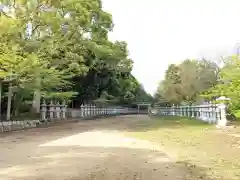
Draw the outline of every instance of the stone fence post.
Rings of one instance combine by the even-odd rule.
[[[81,114],[82,119],[84,116],[84,106],[83,104],[80,106]]]
[[[54,105],[52,101],[51,100],[49,106],[48,104],[49,108],[49,117],[52,121],[54,117],[54,109],[55,111]]]
[[[164,115],[181,116],[185,116],[193,118],[196,118],[200,120],[205,121],[212,124],[213,123],[217,124],[219,126],[225,126],[227,125],[226,110],[226,105],[222,103],[223,104],[216,105],[211,103],[209,104],[205,104],[199,105],[193,106],[195,105],[187,106],[174,106],[174,105],[171,107],[160,107],[156,110],[159,111],[155,114]]]
[[[87,117],[88,110],[86,109],[88,108],[86,104],[84,106],[84,117]]]
[[[56,119],[60,119],[61,108],[59,102],[57,102],[55,106],[55,115]]]
[[[62,114],[61,112],[62,118],[64,121],[66,118],[66,113],[67,107],[65,103],[65,101],[63,101],[61,106],[61,110]]]
[[[93,104],[92,107],[92,116],[95,117],[95,104]]]
[[[172,109],[172,116],[175,116],[175,106],[173,104]]]
[[[47,106],[45,102],[45,100],[44,100],[41,106],[41,119],[42,121],[46,121],[47,111]]]
[[[222,126],[226,126],[227,125],[226,112],[226,105],[222,103],[223,104],[221,104],[218,106],[220,111],[220,117],[218,121],[217,125],[221,127]]]

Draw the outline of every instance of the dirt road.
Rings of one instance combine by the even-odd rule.
[[[123,131],[130,131],[134,126],[134,122],[141,121],[151,120],[146,116],[125,116],[121,117],[116,117],[98,120],[92,120],[80,121],[76,123],[61,124],[53,127],[37,129],[33,129],[23,132],[14,132],[10,134],[5,134],[0,136],[0,179],[3,180],[144,180],[173,180],[188,179],[189,173],[187,168],[176,163],[164,154],[159,147],[149,142],[128,138],[123,135]]]

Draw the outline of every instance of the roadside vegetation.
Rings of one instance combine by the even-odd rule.
[[[240,179],[240,128],[231,129],[227,132],[222,130],[217,130],[214,125],[210,125],[198,120],[180,117],[152,117],[152,121],[139,121],[136,125],[136,129],[131,132],[126,132],[126,135],[141,139],[148,140],[157,144],[162,147],[164,151],[178,163],[185,164],[190,170],[194,171],[195,167],[202,167],[206,173],[206,177],[202,177],[202,179],[225,180],[236,180]]]

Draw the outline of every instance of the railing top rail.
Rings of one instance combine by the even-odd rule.
[[[160,106],[152,106],[155,108],[176,108],[174,109],[181,108],[199,108],[214,107],[221,105],[219,104],[207,104],[205,105],[192,105],[186,106],[188,105],[180,106],[172,106],[168,107]]]

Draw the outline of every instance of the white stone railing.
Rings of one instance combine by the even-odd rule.
[[[63,103],[62,101],[61,105],[58,101],[55,105],[52,100],[49,104],[44,103],[46,102],[44,101],[41,105],[41,112],[40,117],[41,121],[46,121],[50,120],[49,121],[57,119],[66,119],[67,111],[67,106],[64,101]]]
[[[152,112],[154,111],[157,115],[161,115],[180,116],[184,116],[198,119],[209,123],[218,125],[219,126],[225,126],[227,125],[226,112],[226,105],[224,104],[205,104],[207,105],[188,106],[182,106],[162,107],[156,107],[152,108]]]
[[[140,114],[139,109],[119,107],[99,107],[95,105],[80,105],[82,106],[78,109],[68,108],[67,107],[64,102],[60,103],[58,102],[54,104],[52,101],[48,104],[47,105],[44,101],[41,105],[41,109],[40,118],[36,120],[21,120],[1,121],[0,123],[1,131],[3,132],[21,129],[37,127],[38,125],[43,124],[48,122],[61,121],[71,119],[77,119],[94,118],[107,116],[111,116],[129,114]]]
[[[111,106],[105,107],[101,107],[94,105],[81,105],[80,109],[67,108],[65,104],[65,103],[60,104],[60,103],[53,104],[51,101],[48,105],[44,103],[41,106],[41,121],[63,120],[67,119],[84,118],[92,118],[102,116],[109,116],[125,114],[138,114],[140,110],[132,108],[115,107]]]
[[[37,127],[37,124],[40,124],[40,120],[22,120],[18,121],[16,120],[13,120],[9,121],[2,121],[0,122],[1,132],[8,132],[14,130],[19,130],[27,128],[32,128]]]

